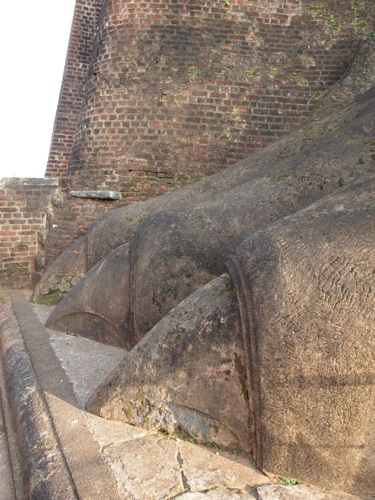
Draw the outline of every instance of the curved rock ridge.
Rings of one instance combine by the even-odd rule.
[[[293,215],[255,231],[229,254],[226,263],[230,276],[223,274],[187,297],[156,324],[91,396],[87,408],[100,416],[163,431],[186,434],[201,442],[213,441],[225,447],[252,451],[260,468],[283,477],[292,477],[307,483],[354,494],[371,495],[375,485],[374,341],[375,197],[375,175],[317,202]]]
[[[74,253],[87,257],[75,260],[84,263],[95,264],[106,251],[107,256],[92,268],[87,275],[53,311],[47,326],[106,341],[130,349],[169,311],[191,293],[224,271],[223,263],[227,254],[252,231],[298,211],[350,183],[371,174],[374,168],[374,143],[375,89],[332,118],[306,126],[287,141],[277,144],[234,168],[181,192],[181,203],[177,205],[179,192],[154,200],[115,211],[95,223],[86,236],[54,264],[54,272],[62,275],[65,264],[70,264]],[[134,228],[135,221],[152,209],[158,211]],[[185,199],[190,192],[199,199],[189,203]],[[309,134],[319,138],[319,142],[311,142]],[[94,313],[97,327],[91,328]],[[167,208],[170,198],[175,204]],[[110,251],[118,243],[117,249]]]
[[[330,481],[339,489],[371,496],[375,485],[375,411],[374,370],[375,340],[375,293],[374,286],[375,254],[375,174],[370,179],[356,183],[340,192],[327,197],[293,215],[255,232],[242,242],[228,257],[226,264],[237,292],[248,371],[251,413],[255,422],[253,440],[259,465],[266,470],[276,471],[284,477],[296,477],[301,481],[329,488]]]
[[[100,219],[79,242],[55,263],[52,273],[63,273],[78,255],[77,269],[86,276],[71,290],[51,314],[47,326],[126,348],[130,353],[91,397],[87,407],[99,415],[168,432],[180,432],[202,442],[208,441],[254,453],[259,467],[278,475],[337,490],[369,496],[375,491],[374,337],[375,199],[375,86],[337,114],[301,128],[296,133],[222,173],[161,198],[119,210]]]
[[[167,315],[131,350],[125,361],[118,366],[96,392],[87,405],[89,409],[103,417],[125,421],[132,424],[171,433],[187,434],[200,442],[218,442],[227,447],[251,451],[249,428],[247,423],[249,416],[245,361],[238,307],[235,294],[228,275],[224,274],[193,293]],[[223,404],[218,404],[219,393]]]

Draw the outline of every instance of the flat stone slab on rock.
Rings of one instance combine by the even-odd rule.
[[[98,199],[109,200],[120,200],[122,197],[121,193],[116,191],[100,191],[90,190],[88,191],[71,191],[70,190],[69,195],[73,197],[84,198]]]

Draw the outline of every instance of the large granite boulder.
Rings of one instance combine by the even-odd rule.
[[[228,275],[222,275],[192,294],[161,320],[129,353],[96,392],[88,404],[89,410],[107,418],[124,421],[131,424],[170,433],[188,435],[200,442],[216,442],[223,446],[252,451],[248,421],[249,417],[246,367],[238,305],[233,287]]]
[[[375,174],[370,180],[354,184],[338,194],[328,197],[300,212],[254,233],[228,256],[227,266],[236,289],[239,303],[248,371],[251,410],[255,423],[253,440],[259,465],[265,469],[312,484],[338,488],[355,494],[372,495],[375,490],[375,291]]]
[[[375,490],[375,316],[374,272],[375,268],[375,175],[316,202],[295,214],[253,232],[229,254],[225,264],[231,278],[224,274],[189,296],[163,318],[131,351],[95,392],[88,403],[88,409],[104,417],[165,431],[186,433],[199,441],[213,441],[223,446],[252,450],[260,468],[285,477],[292,477],[307,483],[363,495],[371,495]]]

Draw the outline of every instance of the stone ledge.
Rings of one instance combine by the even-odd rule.
[[[121,193],[116,191],[101,191],[89,190],[87,191],[71,191],[70,190],[69,195],[73,197],[84,198],[100,199],[107,200],[120,200],[122,197]]]
[[[61,180],[57,178],[32,178],[14,177],[8,178],[10,177],[0,178],[0,186],[18,186],[27,185],[50,186],[59,186]]]

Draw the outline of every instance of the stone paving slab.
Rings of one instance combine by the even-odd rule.
[[[0,323],[0,341],[7,381],[8,399],[12,409],[18,434],[18,444],[27,474],[23,474],[26,498],[49,499],[61,498],[142,500],[154,499],[215,500],[254,498],[265,500],[295,499],[346,500],[357,498],[350,495],[318,491],[303,485],[290,486],[280,483],[278,478],[268,477],[254,468],[247,456],[235,455],[216,449],[194,444],[179,438],[154,433],[122,423],[109,421],[87,413],[84,409],[87,399],[103,379],[127,354],[124,350],[99,344],[90,340],[45,329],[44,323],[52,308],[30,304],[26,292],[13,292],[6,304],[0,304],[0,315],[7,316],[7,321]],[[17,369],[10,361],[9,354],[12,345],[17,345],[20,362]],[[39,405],[35,406],[34,400],[26,401],[20,413],[20,402],[25,400],[22,390],[31,390]],[[21,419],[34,424],[22,427]],[[0,490],[0,499],[7,500]],[[35,407],[40,411],[36,416]]]

